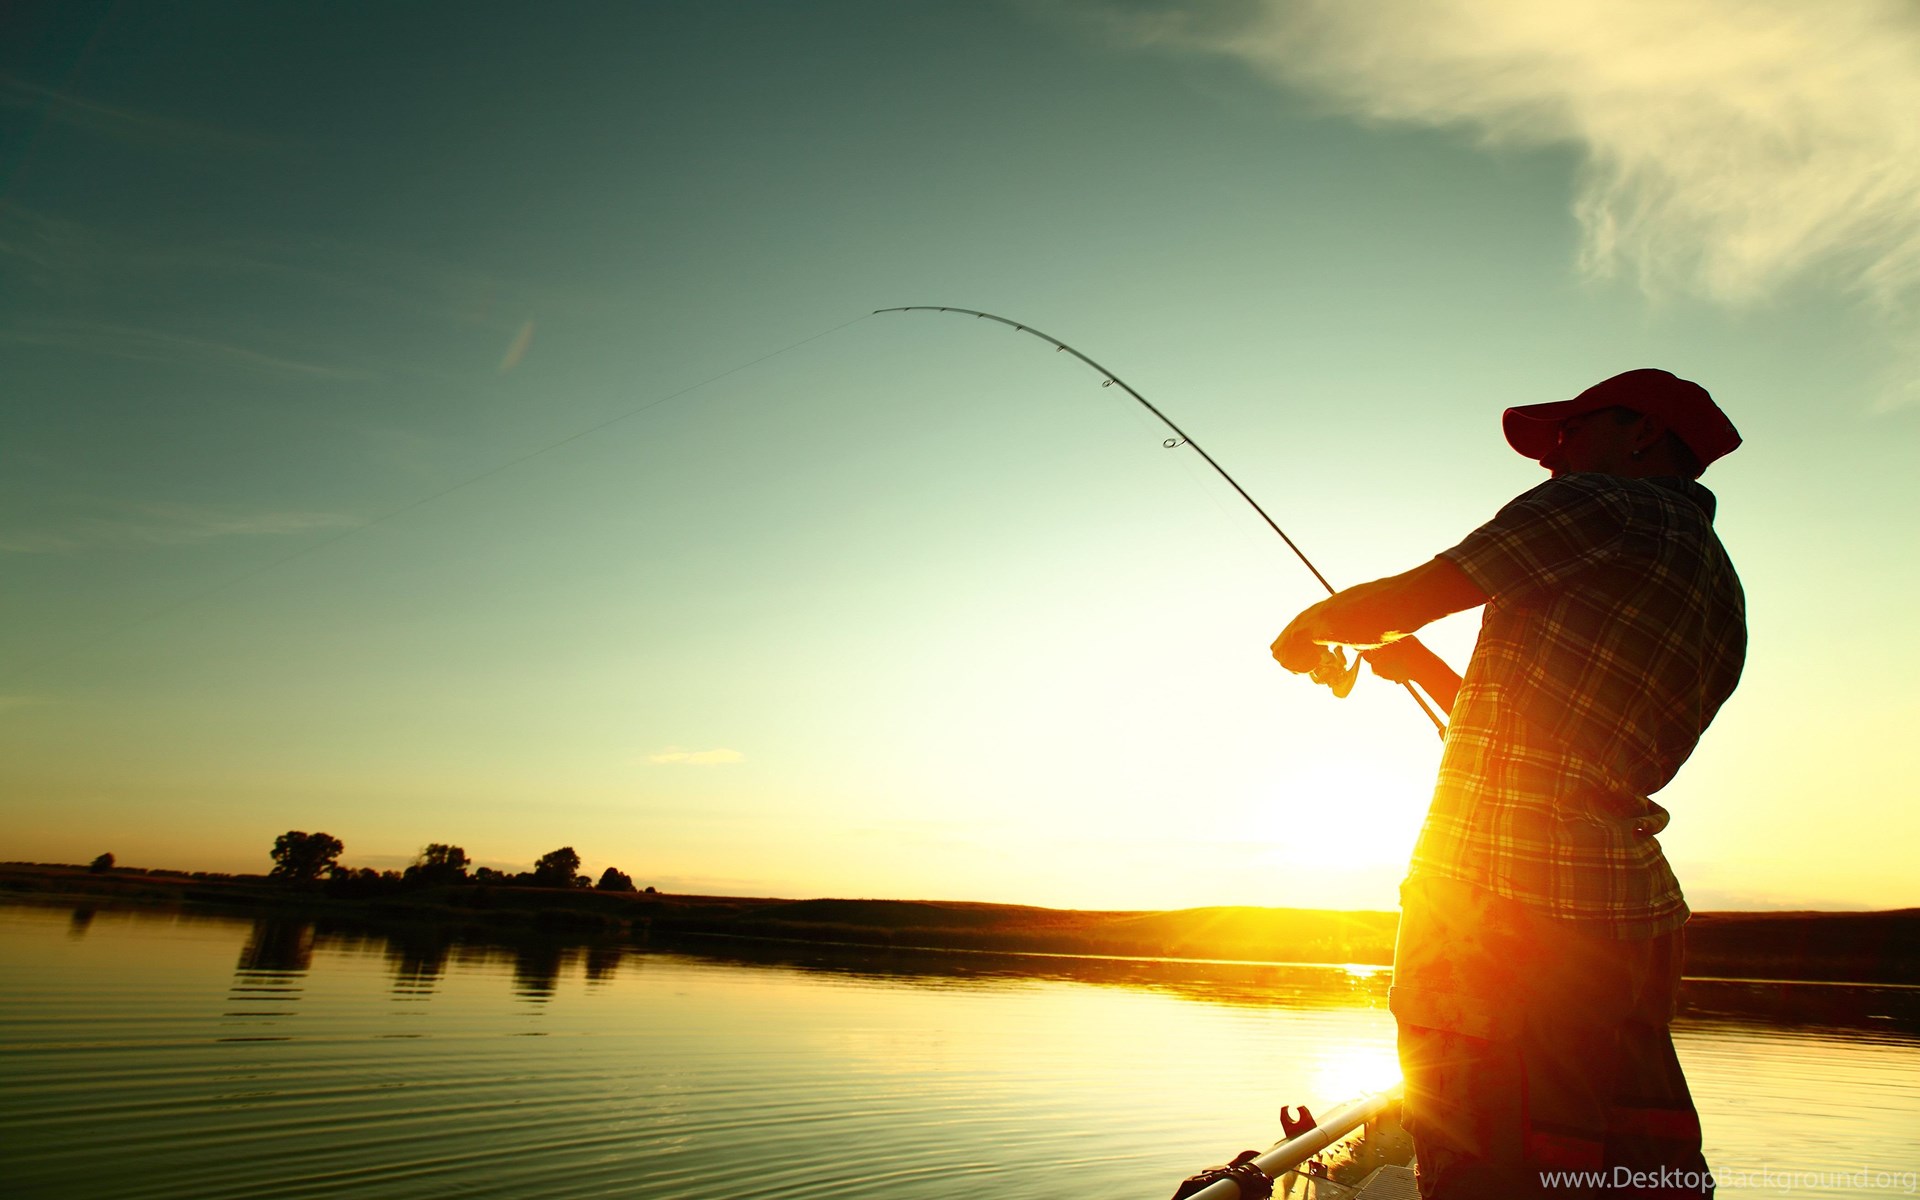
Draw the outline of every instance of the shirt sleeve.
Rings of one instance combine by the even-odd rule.
[[[1619,558],[1632,510],[1627,498],[1602,475],[1572,475],[1545,482],[1507,503],[1494,518],[1438,556],[1454,564],[1492,598],[1505,598],[1562,589],[1586,573],[1605,566]]]

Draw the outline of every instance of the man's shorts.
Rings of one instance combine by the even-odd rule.
[[[1515,902],[1456,880],[1417,874],[1404,884],[1390,1005],[1398,1024],[1408,1126],[1415,1139],[1423,1197],[1599,1196],[1712,1197],[1712,1183],[1703,1157],[1698,1119],[1669,1035],[1680,975],[1683,942],[1679,932],[1641,940],[1616,940],[1534,914]]]

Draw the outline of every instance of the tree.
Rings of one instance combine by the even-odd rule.
[[[92,873],[105,873],[112,870],[116,861],[114,855],[109,852],[101,854],[91,861],[88,869]]]
[[[464,882],[467,878],[466,869],[470,861],[463,848],[453,845],[434,843],[425,846],[406,872],[407,877],[423,884]]]
[[[633,893],[636,889],[630,876],[612,867],[606,868],[596,886],[597,890],[604,891]]]
[[[342,841],[323,832],[289,831],[276,839],[270,855],[276,864],[269,876],[303,883],[313,881],[331,868],[344,848]]]
[[[430,843],[423,848],[415,864],[425,867],[442,867],[463,873],[471,861],[462,847],[446,844]]]
[[[580,864],[580,855],[570,846],[551,851],[537,860],[533,874],[534,886],[555,887],[573,887]]]

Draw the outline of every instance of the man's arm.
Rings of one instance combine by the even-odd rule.
[[[1450,561],[1437,558],[1401,574],[1347,588],[1297,614],[1272,645],[1273,657],[1291,672],[1305,673],[1321,663],[1322,646],[1338,645],[1372,649],[1403,638],[1440,617],[1487,603],[1488,595]],[[1437,701],[1442,700],[1438,687],[1427,687]],[[1458,689],[1457,676],[1451,686]]]

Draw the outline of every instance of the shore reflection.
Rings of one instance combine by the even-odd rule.
[[[297,995],[299,978],[311,970],[316,952],[379,954],[388,962],[393,998],[424,1001],[460,966],[507,966],[514,994],[526,1004],[544,1005],[576,970],[587,985],[605,985],[649,958],[678,958],[830,976],[900,987],[942,989],[999,986],[1025,981],[1059,981],[1156,992],[1206,1004],[1248,1008],[1384,1008],[1392,972],[1384,966],[1262,963],[1214,960],[1095,957],[879,947],[810,942],[779,942],[720,936],[645,939],[531,931],[512,935],[480,928],[415,924],[375,925],[350,921],[277,917],[253,918],[237,964],[236,993]],[[1850,1030],[1869,1036],[1920,1037],[1920,986],[1689,978],[1681,989],[1680,1016],[1683,1021]],[[120,910],[116,916],[180,923],[240,924],[244,920],[229,916]],[[68,936],[84,937],[98,914],[93,906],[70,908]]]
[[[395,989],[424,995],[452,962],[509,962],[516,996],[535,1004],[551,999],[564,977],[578,968],[588,984],[607,984],[627,964],[663,955],[753,967],[783,969],[914,988],[989,986],[1024,980],[1063,981],[1157,992],[1207,1004],[1254,1008],[1385,1007],[1392,971],[1375,965],[1278,964],[1212,960],[1120,958],[911,949],[706,937],[646,942],[543,935],[496,937],[480,931],[418,927],[389,930],[322,926],[303,941],[295,929],[260,922],[249,951],[288,963],[309,961],[314,947],[381,948],[392,965]],[[1920,989],[1911,986],[1702,979],[1688,979],[1681,990],[1682,1020],[1817,1027],[1920,1036]]]
[[[293,1037],[284,1024],[297,1013],[297,1005],[304,992],[304,978],[311,968],[316,938],[312,922],[273,916],[255,920],[239,953],[221,1024],[234,1031],[217,1037],[218,1042],[288,1041]]]

